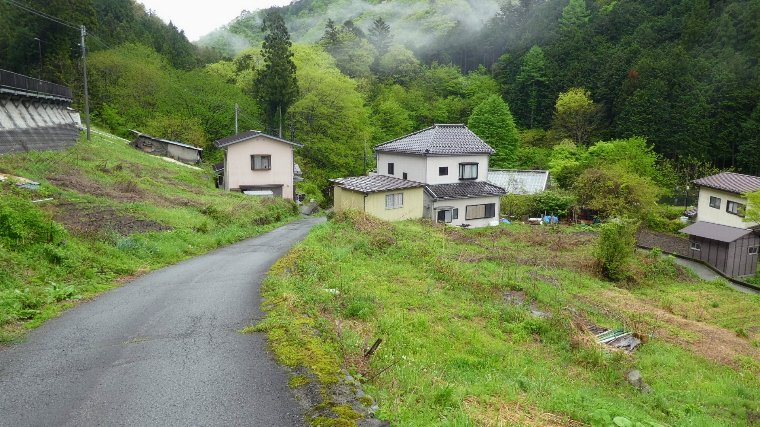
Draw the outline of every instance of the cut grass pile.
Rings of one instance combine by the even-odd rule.
[[[308,238],[275,266],[264,285],[266,317],[257,329],[266,331],[278,360],[325,383],[338,380],[341,365],[363,381],[363,389],[379,401],[379,417],[401,426],[458,425],[572,425],[635,426],[678,425],[687,426],[752,425],[760,421],[760,297],[739,293],[720,283],[701,282],[665,257],[639,255],[634,282],[616,285],[598,278],[592,254],[596,240],[595,233],[564,228],[534,228],[517,225],[466,231],[419,222],[389,224],[357,214],[341,214],[313,231]],[[625,326],[646,341],[633,355],[601,348],[581,326],[590,322],[609,328]],[[642,393],[626,381],[627,372],[638,369],[653,391]],[[362,354],[379,337],[384,341],[369,361]],[[356,423],[334,411],[331,425],[352,425]],[[507,296],[524,292],[526,303],[517,304]],[[551,315],[545,318],[531,314],[536,308]],[[322,413],[312,424],[328,425]],[[325,392],[324,406],[336,405]]]
[[[75,303],[109,288],[133,275],[152,270],[271,229],[296,217],[297,210],[291,202],[278,199],[261,199],[215,190],[211,172],[172,163],[136,150],[119,141],[94,136],[91,143],[81,141],[69,150],[7,154],[0,156],[0,172],[32,179],[42,184],[38,191],[19,188],[10,180],[0,184],[0,341],[10,340]]]

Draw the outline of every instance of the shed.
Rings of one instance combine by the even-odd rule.
[[[491,169],[488,173],[488,182],[502,188],[509,194],[516,194],[527,195],[539,193],[545,191],[549,182],[549,171],[541,170],[509,170]]]
[[[131,131],[137,135],[130,145],[144,152],[158,156],[171,158],[186,163],[199,163],[201,159],[202,149],[194,146],[175,141],[168,140],[155,137],[133,130]]]
[[[732,277],[751,276],[757,272],[758,260],[758,252],[760,252],[760,235],[752,229],[739,228],[702,221],[698,221],[680,231],[689,235],[691,257],[700,260],[713,266],[725,274]]]

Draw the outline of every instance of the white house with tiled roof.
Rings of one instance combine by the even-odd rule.
[[[760,177],[728,172],[718,174],[696,180],[692,182],[699,187],[699,196],[696,222],[680,231],[690,236],[690,252],[692,257],[704,261],[730,276],[746,276],[756,274],[760,251],[760,235],[758,231],[759,224],[744,221],[744,213],[747,207],[748,201],[745,195],[760,190]]]
[[[375,149],[377,161],[377,176],[394,178],[396,183],[408,181],[424,184],[422,208],[417,217],[460,226],[482,227],[498,221],[500,205],[499,200],[505,190],[487,181],[490,155],[494,153],[493,149],[463,124],[438,124],[406,136],[378,145]],[[336,192],[336,209],[340,209],[345,203],[345,195]],[[345,190],[341,183],[335,180],[336,189]],[[382,217],[382,213],[364,209],[369,213]],[[392,208],[393,204],[384,206],[386,210]]]
[[[217,168],[221,174],[221,185],[227,191],[238,191],[252,195],[269,195],[292,199],[295,195],[295,187],[294,182],[300,177],[296,175],[300,171],[294,161],[294,149],[302,145],[260,132],[260,131],[250,130],[215,141],[215,146],[224,150],[224,162],[221,168]]]

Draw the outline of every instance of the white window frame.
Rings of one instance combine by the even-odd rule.
[[[438,210],[436,216],[436,220],[437,222],[448,223],[452,223],[453,221],[458,219],[458,208],[450,208],[448,209],[442,209]],[[444,221],[440,221],[437,216],[439,212],[444,212]]]
[[[692,242],[694,241],[690,242],[690,249],[693,251],[700,251],[701,253],[701,243],[699,242]]]
[[[390,194],[385,194],[385,206],[386,210],[397,209],[403,208],[404,198],[404,193],[394,193]]]
[[[758,246],[748,247],[748,254],[751,255],[758,255],[760,252],[760,247]]]
[[[710,196],[709,201],[709,205],[711,208],[720,209],[720,208],[722,204],[722,199],[718,197],[712,196]],[[717,201],[717,203],[714,203],[714,201]]]

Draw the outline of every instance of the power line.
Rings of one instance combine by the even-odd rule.
[[[6,2],[23,10],[30,13],[34,14],[43,18],[51,21],[60,25],[66,26],[75,30],[79,31],[80,27],[75,24],[68,22],[64,20],[34,9],[29,6],[25,5],[14,0],[5,0]]]

